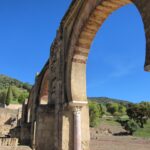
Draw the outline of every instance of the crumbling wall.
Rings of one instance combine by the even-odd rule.
[[[14,110],[2,108],[0,108],[0,125],[8,124],[6,123],[9,122],[10,119],[13,118],[17,118],[17,116],[18,110]]]
[[[48,107],[49,106],[39,106],[38,110],[37,111],[36,129],[35,137],[36,141],[35,146],[36,150],[48,150],[53,149],[54,143],[54,113],[53,109]]]
[[[16,138],[0,138],[0,146],[17,146],[18,144],[18,139]]]

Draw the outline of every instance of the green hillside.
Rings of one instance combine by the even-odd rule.
[[[119,103],[126,105],[131,104],[131,102],[126,100],[115,99],[106,97],[88,97],[88,100],[97,102],[98,103],[103,104],[114,103],[118,103],[121,104]]]
[[[28,96],[31,88],[32,86],[30,84],[22,82],[18,80],[4,75],[0,75],[0,103],[3,104],[8,104],[6,105],[13,104],[22,103]]]
[[[31,88],[33,86],[27,83],[22,82],[16,79],[9,77],[5,75],[1,75],[0,73],[0,90],[2,90],[8,88],[10,86],[16,86],[16,87],[25,89],[29,91]]]

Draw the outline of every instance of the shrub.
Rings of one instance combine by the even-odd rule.
[[[116,103],[109,103],[105,106],[107,107],[107,111],[111,113],[113,116],[117,111],[118,113],[119,108],[119,105]]]
[[[132,106],[128,107],[127,111],[127,115],[131,118],[129,119],[132,119],[137,122],[140,127],[143,128],[147,121],[150,117],[150,103],[148,102],[142,102],[142,103],[131,105]]]
[[[95,102],[89,102],[89,109],[90,123],[90,127],[96,127],[99,123],[100,118],[99,120],[100,116],[101,118],[102,112],[100,106]]]
[[[125,130],[126,130],[132,135],[139,127],[137,123],[133,120],[128,120],[126,124],[124,126]]]

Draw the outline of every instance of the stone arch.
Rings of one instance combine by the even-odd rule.
[[[42,104],[48,104],[48,95],[49,81],[48,77],[49,75],[49,71],[47,68],[42,79],[42,80],[40,88],[39,103]]]
[[[45,125],[41,128],[45,130],[43,132],[42,130],[41,135],[45,134],[46,138],[39,138],[42,149],[65,149],[67,150],[72,149],[76,150],[79,149],[89,150],[89,116],[86,93],[86,61],[90,49],[91,43],[102,24],[111,13],[115,10],[125,5],[130,3],[134,3],[137,7],[142,17],[144,24],[146,36],[146,48],[147,46],[146,53],[145,70],[150,72],[150,14],[150,0],[81,0],[73,0],[70,7],[67,12],[62,21],[59,29],[50,49],[51,49],[51,53],[50,58],[47,62],[43,68],[41,72],[36,78],[34,88],[34,95],[31,102],[32,104],[32,123],[31,132],[32,146],[34,147],[35,138],[35,129],[34,124],[37,123],[37,128],[36,130],[41,129],[40,125]],[[40,100],[44,95],[49,96],[49,105],[44,106],[40,106]],[[40,121],[40,114],[43,121],[45,119],[45,123],[41,121],[39,125],[38,118]]]
[[[87,101],[86,90],[86,62],[90,48],[92,42],[97,32],[103,23],[112,12],[123,6],[131,3],[135,4],[135,5],[139,11],[142,17],[144,25],[146,37],[146,54],[145,69],[146,71],[150,71],[150,24],[147,22],[150,21],[150,16],[147,15],[150,13],[149,6],[150,8],[150,1],[148,0],[93,0],[88,0],[84,2],[83,3],[79,12],[73,27],[68,50],[67,67],[66,77],[67,87],[67,95],[69,100],[79,102],[83,101]]]
[[[33,86],[30,92],[27,105],[27,121],[28,123],[31,122],[32,118],[32,115],[31,111],[33,103],[34,90],[34,86]]]

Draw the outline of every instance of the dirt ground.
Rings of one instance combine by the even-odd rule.
[[[99,127],[95,128],[91,128],[90,133],[91,135],[90,150],[150,150],[150,139],[139,138],[131,136],[114,136],[114,134],[119,133],[124,133],[125,131],[120,125],[120,124],[112,122],[101,121],[101,123]]]
[[[102,136],[101,139],[95,140],[91,140],[90,146],[91,148],[89,149],[94,150],[150,150],[150,140],[143,139],[127,136],[122,137],[110,136]]]

